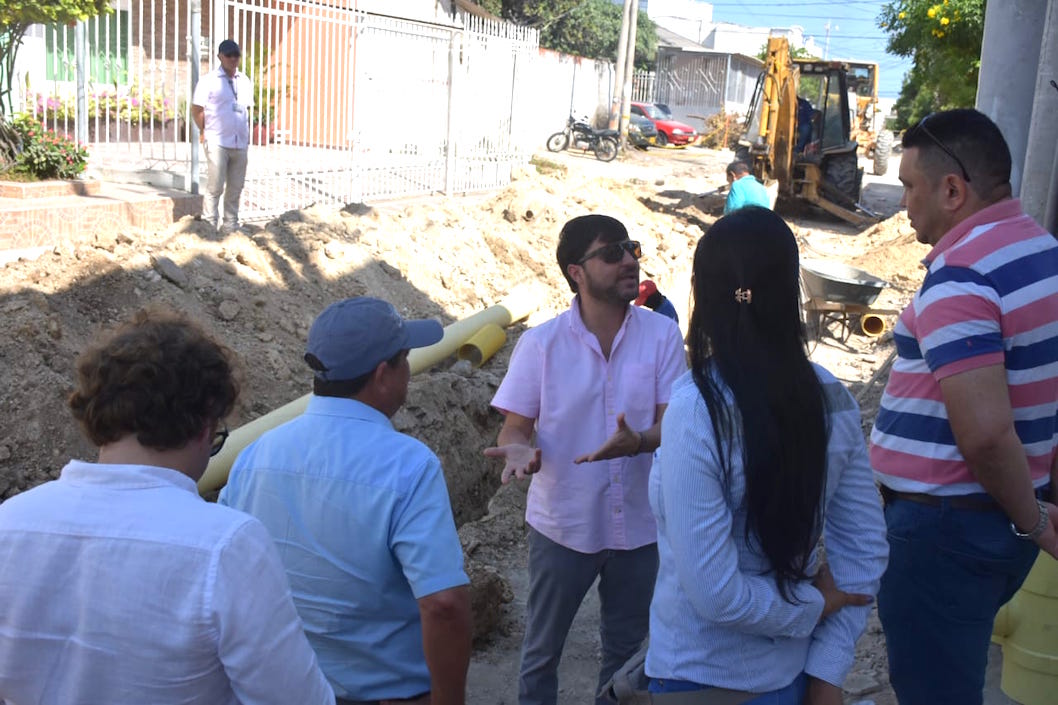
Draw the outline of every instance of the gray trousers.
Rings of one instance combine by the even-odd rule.
[[[635,653],[648,634],[650,605],[658,567],[657,543],[631,550],[608,550],[591,554],[580,553],[557,544],[531,528],[529,538],[529,590],[519,683],[519,705],[556,705],[558,689],[558,668],[567,635],[583,599],[597,577],[601,605],[600,632],[603,656],[597,691]],[[606,704],[605,700],[595,699],[597,705]]]
[[[217,205],[222,193],[224,197],[223,225],[235,228],[238,224],[238,214],[240,199],[244,184],[247,165],[247,149],[224,148],[218,145],[212,145],[207,142],[203,144],[208,166],[208,173],[206,189],[203,198],[203,207],[202,218],[216,227],[218,223]]]

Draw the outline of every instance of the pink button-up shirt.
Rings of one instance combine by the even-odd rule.
[[[628,427],[641,432],[656,423],[656,406],[668,403],[671,384],[687,368],[679,329],[670,318],[632,305],[614,340],[610,357],[607,361],[595,336],[585,328],[579,309],[579,298],[575,298],[570,309],[544,324],[523,333],[512,356],[509,369],[491,404],[498,409],[536,420],[537,446],[542,450],[541,470],[533,476],[528,495],[526,520],[533,528],[562,546],[588,554],[608,549],[631,549],[656,542],[656,525],[648,503],[647,486],[652,457],[649,453],[577,465],[572,460],[597,449],[616,431],[618,413],[624,413]]]

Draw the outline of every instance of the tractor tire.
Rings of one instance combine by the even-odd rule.
[[[604,162],[612,161],[617,156],[619,147],[617,140],[607,137],[599,139],[594,148],[594,153],[597,159]]]
[[[894,137],[893,133],[887,130],[881,130],[877,135],[875,145],[873,152],[873,171],[875,175],[881,176],[887,174],[889,158],[892,150]]]
[[[848,153],[832,157],[826,163],[822,187],[823,192],[836,202],[845,207],[852,207],[859,200],[862,177],[862,171],[858,168],[857,153],[853,151]]]
[[[565,150],[569,145],[569,135],[565,132],[559,132],[551,135],[548,139],[546,145],[548,150],[552,152],[559,152]]]
[[[659,147],[665,147],[669,144],[669,140],[667,136],[664,132],[659,129],[656,139],[656,145]]]

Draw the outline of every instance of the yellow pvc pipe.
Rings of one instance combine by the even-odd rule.
[[[535,287],[527,284],[515,288],[499,303],[459,321],[455,321],[444,328],[444,335],[439,342],[431,346],[411,350],[408,357],[411,373],[415,374],[430,367],[453,354],[482,327],[491,324],[502,328],[526,317],[537,308],[539,294]],[[307,394],[284,405],[232,431],[220,453],[213,457],[198,484],[198,490],[202,494],[218,490],[225,485],[232,464],[239,453],[263,433],[300,415],[306,408],[312,394]]]
[[[866,313],[861,315],[860,320],[860,327],[862,332],[869,337],[876,337],[881,335],[887,330],[887,324],[885,319],[879,315],[871,313]]]
[[[501,348],[506,341],[506,334],[500,326],[493,324],[486,324],[472,336],[458,349],[457,356],[460,360],[468,360],[475,368],[479,367]]]
[[[1000,688],[1007,695],[1023,705],[1051,705],[1058,690],[1058,562],[1042,551],[1021,588],[1001,610],[994,623],[993,639],[1002,645],[1003,656]]]

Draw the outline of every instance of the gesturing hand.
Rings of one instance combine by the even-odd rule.
[[[501,475],[501,484],[507,484],[513,476],[518,479],[522,479],[539,471],[541,463],[541,450],[524,444],[509,444],[496,447],[491,447],[484,449],[483,454],[488,457],[504,458],[505,462]]]
[[[580,456],[574,459],[574,463],[578,464],[586,462],[592,462],[630,455],[636,452],[641,443],[641,433],[633,430],[625,423],[625,413],[619,413],[617,417],[617,428],[614,434],[609,437],[600,448],[591,453]]]
[[[875,599],[870,595],[844,592],[837,587],[828,565],[822,564],[819,569],[812,584],[824,597],[824,608],[820,618],[821,621],[831,614],[847,606],[865,606],[871,604]]]

